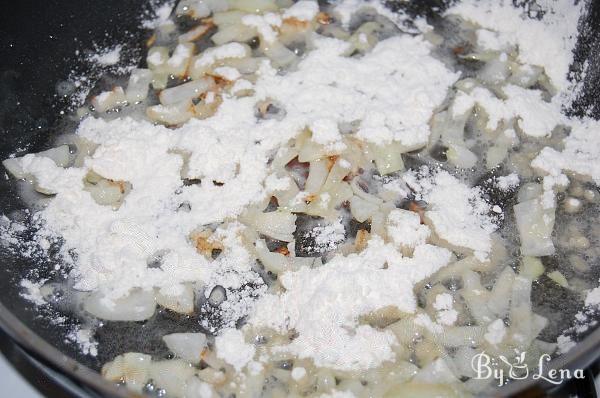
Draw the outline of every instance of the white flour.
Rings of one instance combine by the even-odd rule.
[[[344,370],[368,369],[394,359],[395,335],[358,322],[360,317],[390,305],[411,314],[418,309],[413,286],[451,262],[451,251],[426,243],[433,233],[460,251],[486,261],[491,251],[491,235],[496,229],[488,213],[499,212],[483,199],[480,190],[469,187],[446,172],[423,169],[403,175],[409,186],[428,206],[424,216],[428,225],[422,225],[418,214],[394,209],[388,216],[386,228],[391,244],[374,235],[363,252],[346,256],[338,254],[320,268],[304,268],[278,275],[285,292],[271,295],[263,284],[252,292],[242,289],[247,284],[261,285],[261,279],[252,269],[253,259],[239,241],[245,227],[232,221],[248,207],[290,183],[271,174],[268,161],[276,150],[306,128],[312,128],[315,142],[335,149],[341,138],[340,125],[360,121],[357,137],[380,146],[397,140],[411,150],[428,143],[430,117],[445,101],[448,88],[461,77],[429,54],[432,46],[420,36],[404,35],[383,40],[370,52],[359,58],[346,57],[348,42],[314,35],[311,39],[312,48],[294,71],[282,75],[266,61],[260,66],[258,81],[238,80],[237,89],[254,89],[254,96],[241,98],[225,95],[217,113],[212,118],[191,121],[175,130],[124,117],[110,122],[90,117],[81,123],[76,134],[100,145],[81,168],[60,169],[50,159],[28,156],[21,162],[26,172],[31,173],[42,187],[56,193],[56,198],[34,218],[40,227],[38,242],[63,237],[62,255],[68,260],[71,249],[77,254],[71,274],[80,290],[101,292],[111,300],[127,295],[133,288],[160,289],[161,293],[175,292],[188,282],[205,285],[208,294],[214,286],[222,286],[229,292],[220,312],[226,328],[215,340],[218,357],[240,370],[252,362],[255,347],[244,342],[243,333],[233,328],[237,321],[248,314],[251,325],[271,327],[282,333],[296,331],[298,337],[278,350],[313,359],[316,365]],[[489,111],[488,127],[496,128],[501,121],[516,118],[519,128],[532,137],[547,137],[557,124],[568,123],[573,129],[561,152],[547,148],[531,164],[558,181],[564,170],[587,175],[600,183],[600,140],[594,134],[598,124],[590,120],[570,121],[560,113],[559,97],[547,103],[540,92],[507,86],[503,100],[480,88],[462,96],[463,111],[478,103]],[[449,10],[499,34],[479,30],[478,41],[485,48],[502,49],[519,46],[520,61],[544,67],[549,78],[561,90],[568,88],[567,73],[581,8],[559,3],[543,22],[522,19],[520,13],[507,4],[488,1],[462,3]],[[84,188],[83,178],[90,170],[115,181],[127,181],[133,187],[118,210],[98,205]],[[225,248],[214,263],[198,254],[188,238],[197,227],[225,222],[215,233]],[[422,315],[417,320],[431,329],[456,323],[457,315],[451,294],[441,294],[436,298],[437,323]],[[332,250],[344,239],[344,226],[339,222],[315,229],[311,235],[319,249]],[[274,41],[282,19],[275,14],[245,16],[242,23],[255,27],[267,42]],[[247,48],[235,42],[205,51],[197,65],[210,65],[221,59],[245,57]],[[355,9],[368,5],[389,16],[389,12],[377,1],[346,0],[338,3],[336,13],[346,25]],[[286,118],[256,121],[255,103],[268,99],[276,100],[286,112]],[[298,1],[282,18],[311,19],[317,13],[316,2]],[[485,338],[494,345],[501,341],[505,332],[501,319],[489,325]],[[119,63],[121,50],[95,56],[94,61],[106,66]],[[90,354],[96,348],[87,330],[77,331],[74,336]],[[43,304],[37,283],[23,281],[28,299]],[[503,191],[519,185],[518,176],[497,177],[497,184]],[[157,18],[146,23],[153,28],[168,19],[168,6],[157,9]],[[166,253],[159,268],[148,268],[148,258],[155,253]],[[385,188],[407,197],[407,187],[391,181]],[[241,77],[229,68],[218,73],[233,80]],[[183,186],[182,177],[202,183]],[[299,367],[293,379],[304,377]],[[402,17],[393,16],[396,23],[402,25]],[[179,210],[185,202],[190,211]],[[410,257],[402,249],[411,248]]]

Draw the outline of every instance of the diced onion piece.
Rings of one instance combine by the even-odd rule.
[[[187,102],[199,97],[202,94],[208,91],[214,87],[214,79],[211,77],[206,77],[192,81],[170,88],[163,90],[159,95],[159,99],[162,105],[174,105],[178,103]]]
[[[201,380],[202,376],[200,374],[202,371],[204,376],[208,372],[212,373],[223,374],[221,372],[213,370],[212,368],[206,368],[198,372],[198,377],[194,376],[186,380],[185,385],[186,384],[184,398],[216,398],[220,396],[211,384],[222,384],[225,380],[225,376],[222,377],[223,380],[219,383],[217,383],[215,378],[211,379],[215,383],[210,383],[206,380]]]
[[[35,156],[48,158],[54,161],[55,164],[59,167],[67,167],[70,162],[71,156],[70,150],[68,145],[62,145],[57,147],[53,148],[37,153]]]
[[[311,193],[318,193],[325,182],[329,173],[329,170],[327,166],[327,160],[319,159],[321,160],[315,160],[310,162],[309,172],[308,177],[305,184],[304,191]]]
[[[153,47],[148,50],[148,54],[146,60],[147,65],[150,70],[155,70],[164,67],[169,59],[169,51],[167,47],[162,47],[156,46],[158,47]]]
[[[105,179],[100,179],[96,184],[87,186],[86,189],[90,194],[96,203],[100,205],[107,206],[112,206],[117,204],[121,201],[125,194],[124,187],[119,184]]]
[[[554,225],[555,215],[555,208],[544,209],[539,199],[533,199],[518,204],[514,206],[514,211],[521,242],[521,254],[525,256],[532,256],[536,257],[548,255],[552,255],[555,250],[551,237]]]
[[[384,145],[370,145],[369,148],[378,170],[383,175],[392,173],[404,169],[404,163],[401,155],[411,150],[417,149],[422,146],[408,148],[399,142],[394,142]]]
[[[194,53],[195,47],[194,43],[182,43],[177,45],[173,52],[173,53],[166,63],[164,67],[167,72],[176,76],[180,77],[185,76],[191,59]]]
[[[498,58],[495,58],[486,63],[486,64],[482,70],[477,74],[478,78],[485,82],[492,84],[504,83],[510,74],[509,63]]]
[[[536,199],[542,194],[542,188],[541,184],[535,183],[527,183],[522,186],[519,190],[517,200],[518,198],[518,202],[524,202],[529,200]]]
[[[134,392],[141,393],[144,386],[147,382],[149,378],[149,374],[151,363],[151,355],[130,352],[118,356],[112,361],[105,364],[102,368],[101,372],[104,378],[111,381],[116,382],[124,381],[129,389],[133,390]]]
[[[491,169],[503,162],[506,157],[508,153],[508,146],[501,143],[496,142],[496,143],[490,146],[487,151],[486,158],[486,165],[487,169]]]
[[[188,363],[182,360],[165,360],[163,361],[153,362],[150,368],[149,376],[153,381],[154,385],[165,390],[168,396],[179,397],[183,396],[185,389],[186,381],[195,374],[195,368]]]
[[[481,344],[484,338],[484,334],[486,333],[486,328],[481,326],[450,326],[445,328],[442,333],[436,336],[441,344],[446,347],[456,347],[477,345]]]
[[[136,103],[145,100],[147,97],[150,83],[152,82],[153,76],[152,72],[147,69],[134,69],[131,73],[127,87],[126,94],[126,100],[130,103]]]
[[[161,90],[166,88],[170,77],[169,73],[162,69],[158,70],[153,71],[153,75],[151,84],[153,88],[157,90]]]
[[[158,304],[168,309],[181,314],[191,314],[194,310],[194,289],[189,285],[184,285],[181,289],[177,294],[164,294],[159,291],[156,295],[156,300]]]
[[[533,336],[533,325],[531,301],[531,293],[532,281],[528,278],[517,276],[514,281],[511,297],[511,306],[509,315],[511,326],[510,328],[513,341],[523,348],[527,347],[532,340],[538,335]]]
[[[466,147],[454,144],[450,144],[446,154],[449,162],[459,168],[468,169],[474,167],[476,164],[478,159],[476,155]]]
[[[239,24],[226,25],[220,28],[218,32],[211,36],[211,40],[217,45],[221,45],[232,42],[245,42],[250,40],[255,37],[257,33],[255,28],[250,27],[245,25]]]
[[[285,271],[290,268],[291,259],[283,254],[275,252],[269,252],[269,251],[264,240],[258,240],[255,245],[258,258],[265,268],[265,270],[269,271],[275,274],[279,274]]]
[[[222,96],[217,93],[211,101],[207,101],[206,97],[201,101],[197,103],[194,107],[195,117],[199,119],[205,119],[214,115],[218,110],[223,101]]]
[[[101,113],[105,112],[118,106],[124,105],[127,101],[126,98],[125,93],[122,87],[117,86],[112,90],[103,92],[93,98],[91,102],[96,112]]]
[[[543,274],[545,270],[545,268],[543,264],[539,258],[526,256],[523,257],[519,275],[526,277],[532,280],[535,280]]]
[[[198,79],[207,74],[210,74],[213,70],[215,66],[224,64],[229,59],[243,59],[249,57],[252,51],[248,45],[240,43],[228,43],[220,46],[207,49],[193,58],[190,63],[189,75],[193,79]]]
[[[111,321],[142,321],[148,319],[154,315],[156,304],[153,291],[136,290],[131,292],[128,296],[114,300],[108,300],[101,292],[94,293],[84,299],[83,308],[88,312],[94,316],[101,319]]]
[[[193,364],[198,364],[201,360],[202,351],[207,347],[207,338],[205,334],[201,333],[174,333],[163,336],[163,340],[171,352],[176,355],[176,356]]]
[[[555,270],[547,274],[548,277],[560,286],[566,288],[570,287],[569,286],[568,282],[565,276],[559,271]]]
[[[230,9],[241,10],[250,13],[259,13],[278,10],[278,7],[275,1],[271,0],[228,0]]]
[[[271,60],[273,67],[280,68],[288,66],[297,61],[298,58],[294,52],[286,47],[279,41],[273,41],[266,46],[263,50],[264,54]]]
[[[512,285],[515,277],[515,273],[510,266],[507,266],[500,274],[497,278],[488,300],[487,306],[496,317],[503,318],[508,312],[512,289]]]
[[[167,106],[163,105],[156,105],[147,108],[147,116],[153,121],[168,125],[176,125],[184,123],[194,116],[194,107],[192,101],[184,101],[179,103]]]
[[[195,41],[199,39],[203,36],[212,28],[212,24],[201,24],[183,34],[178,37],[178,43],[185,43]]]
[[[371,202],[365,200],[360,197],[355,195],[350,200],[351,212],[354,218],[359,222],[363,222],[369,219],[372,215],[376,213],[379,207],[378,205]]]
[[[14,178],[19,179],[25,179],[26,175],[20,162],[21,158],[9,158],[2,161],[2,164],[6,169]]]
[[[293,234],[296,229],[296,215],[285,211],[279,210],[265,213],[253,211],[241,217],[241,221],[254,228],[260,233],[272,238],[286,242],[290,242],[294,240]]]
[[[186,15],[196,19],[204,18],[209,16],[212,12],[210,8],[206,2],[201,0],[181,0],[177,6],[175,11],[178,16]]]
[[[255,57],[257,58],[230,58],[222,60],[221,65],[228,66],[236,68],[240,73],[244,74],[248,74],[255,73],[259,68],[262,63],[266,58]]]

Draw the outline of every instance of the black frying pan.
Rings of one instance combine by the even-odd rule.
[[[23,152],[36,152],[50,145],[53,137],[61,133],[59,111],[65,108],[67,102],[56,95],[56,83],[66,78],[72,69],[82,66],[76,52],[92,48],[94,42],[100,46],[126,42],[141,55],[149,33],[140,29],[140,14],[148,5],[146,0],[109,0],[85,2],[74,0],[20,0],[5,4],[0,15],[0,159],[4,159],[18,148],[23,148]],[[0,248],[0,326],[21,348],[24,352],[50,369],[49,377],[67,384],[83,396],[125,397],[133,394],[102,380],[97,372],[103,363],[124,351],[133,350],[162,355],[167,351],[160,341],[160,336],[173,332],[198,329],[198,323],[193,319],[160,313],[155,319],[141,323],[110,323],[99,329],[98,338],[101,344],[98,357],[82,356],[73,344],[65,342],[65,334],[78,319],[69,319],[66,326],[51,325],[31,304],[20,297],[19,281],[32,269],[34,260],[28,260]],[[572,69],[575,75],[581,72],[583,61],[590,61],[582,93],[569,112],[575,115],[587,114],[600,118],[600,1],[592,0],[591,10],[582,28]],[[573,369],[585,367],[600,357],[600,329],[591,331],[572,351],[554,361],[550,366]],[[0,177],[0,209],[3,214],[21,214],[25,206],[18,196],[15,183]],[[411,2],[389,2],[391,7],[402,7],[413,15],[424,15],[434,20],[446,2],[442,0],[416,0]],[[514,395],[527,390],[528,396],[541,396],[555,387],[531,380],[513,382],[501,390],[501,394]]]

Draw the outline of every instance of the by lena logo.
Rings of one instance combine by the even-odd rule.
[[[501,354],[497,360],[489,355],[484,351],[473,356],[471,363],[473,369],[475,373],[475,379],[493,379],[498,382],[498,386],[502,386],[510,379],[515,380],[526,379],[530,377],[534,380],[543,380],[555,385],[559,385],[564,381],[574,378],[581,379],[585,377],[582,369],[577,369],[573,371],[566,369],[546,369],[545,366],[551,359],[550,355],[544,354],[540,356],[535,369],[529,369],[528,361],[526,363],[526,352],[523,352],[511,361]]]

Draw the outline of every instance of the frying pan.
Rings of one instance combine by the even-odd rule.
[[[66,108],[66,99],[56,96],[56,84],[81,64],[80,54],[94,45],[101,46],[126,42],[134,53],[142,54],[148,33],[140,28],[140,16],[148,5],[148,0],[109,0],[85,2],[74,0],[22,0],[5,3],[0,14],[0,159],[4,159],[19,147],[24,152],[36,152],[50,145],[53,137],[63,132],[60,111]],[[138,323],[106,323],[98,330],[99,352],[97,357],[83,356],[74,344],[65,341],[65,335],[79,320],[68,315],[66,325],[54,325],[31,304],[20,296],[19,280],[31,273],[39,259],[28,259],[0,248],[0,327],[32,361],[43,365],[50,378],[65,385],[68,390],[77,391],[76,395],[94,397],[130,397],[135,395],[102,379],[98,372],[103,363],[119,353],[130,350],[140,351],[157,355],[166,355],[166,348],[160,344],[160,336],[171,332],[201,330],[193,317],[178,317],[162,312],[150,321]],[[582,85],[582,93],[567,112],[571,115],[600,117],[600,1],[592,0],[589,12],[580,28],[580,34],[571,71],[576,77],[580,74],[586,61],[589,66]],[[600,327],[589,332],[570,352],[552,361],[547,368],[577,369],[586,367],[600,357]],[[8,179],[0,178],[0,208],[3,214],[26,219],[25,205],[19,197],[17,184]],[[394,9],[402,8],[411,15],[423,15],[434,21],[449,2],[441,0],[417,0],[388,4]],[[557,388],[553,385],[530,379],[512,382],[498,391],[498,395],[543,396]],[[46,275],[41,270],[37,277],[52,277],[51,272]]]

